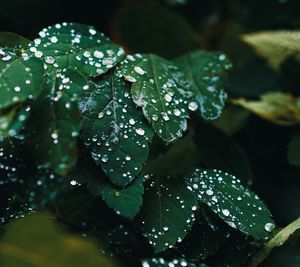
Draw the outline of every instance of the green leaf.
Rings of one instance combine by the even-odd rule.
[[[80,110],[84,117],[84,121],[81,138],[90,150],[93,157],[97,164],[101,164],[102,168],[114,184],[121,186],[127,186],[140,172],[143,165],[147,159],[149,150],[148,143],[152,138],[153,134],[151,129],[147,124],[141,111],[137,109],[131,99],[128,84],[122,79],[119,70],[109,73],[100,80],[95,83],[90,83],[90,88],[83,93],[80,102]]]
[[[44,29],[39,33],[40,37],[34,40],[29,46],[30,47],[25,54],[32,54],[38,58],[43,58],[49,68],[55,67],[61,70],[67,68],[80,71],[82,73],[88,76],[97,76],[104,73],[113,67],[122,60],[124,53],[122,48],[114,44],[103,34],[96,31],[93,27],[74,23],[64,23],[60,24],[57,24]]]
[[[133,83],[131,90],[132,96],[134,101],[137,106],[142,107],[145,116],[152,125],[154,130],[160,138],[167,142],[171,142],[182,136],[187,127],[186,117],[188,116],[188,99],[192,96],[192,92],[187,90],[189,84],[185,79],[184,75],[178,69],[174,64],[162,58],[152,54],[146,55],[137,54],[133,56],[129,55],[122,63],[122,72],[126,80]]]
[[[34,157],[37,162],[44,168],[49,168],[53,170],[57,173],[63,175],[76,164],[77,156],[77,142],[76,138],[81,127],[81,116],[76,101],[81,93],[88,87],[87,79],[77,72],[72,70],[56,73],[55,77],[50,77],[45,85],[45,89],[39,100],[33,107],[32,114],[35,114],[27,124],[30,138],[28,142],[32,146]]]
[[[111,259],[105,257],[99,253],[99,249],[94,243],[82,238],[70,234],[62,229],[53,221],[53,217],[45,215],[34,215],[24,219],[20,219],[8,225],[5,232],[1,237],[0,244],[0,266],[21,267],[36,266],[51,267],[55,266],[57,267],[72,266],[76,267],[83,266],[94,267],[94,266],[117,267],[116,263]]]
[[[187,190],[184,184],[181,180],[172,178],[160,178],[151,176],[145,183],[145,190],[144,199],[141,211],[138,216],[138,224],[144,236],[148,239],[150,244],[153,246],[156,253],[163,251],[174,246],[177,242],[181,242],[193,224],[194,220],[194,215],[193,211],[196,210],[196,200],[192,194]]]
[[[196,267],[196,265],[192,263],[187,262],[185,259],[176,259],[169,261],[171,260],[166,260],[162,258],[154,258],[150,259],[144,259],[142,262],[142,266],[145,267],[180,267],[184,266],[189,267]]]
[[[299,153],[300,147],[300,136],[299,134],[295,134],[290,141],[288,145],[288,159],[290,164],[296,166],[300,167],[300,151]]]
[[[9,136],[13,137],[19,133],[19,132],[23,127],[29,115],[30,107],[31,106],[20,106],[22,107],[16,106],[17,107],[14,106],[8,110],[0,111],[0,140]]]
[[[243,187],[239,179],[225,172],[217,170],[204,170],[196,169],[193,173],[186,178],[187,185],[189,190],[192,191],[198,200],[205,203],[222,219],[230,226],[239,230],[258,239],[267,238],[275,227],[269,211],[263,202],[251,191]]]
[[[138,177],[134,182],[124,189],[120,189],[113,186],[108,182],[103,179],[98,179],[93,181],[89,181],[88,187],[91,194],[96,196],[101,194],[102,198],[110,208],[114,209],[117,214],[121,215],[130,219],[133,219],[139,211],[141,207],[143,199],[142,196],[144,192],[144,188],[143,184],[144,180],[144,177]]]
[[[225,105],[227,95],[225,91],[226,83],[226,72],[231,68],[231,64],[225,55],[219,52],[209,52],[197,50],[184,55],[174,60],[175,63],[185,72],[186,76],[191,81],[196,103],[192,109],[196,109],[199,107],[202,117],[207,120],[213,120],[219,118]]]
[[[34,99],[38,96],[42,89],[43,78],[44,70],[42,62],[38,59],[32,58],[27,58],[19,57],[12,53],[0,48],[0,88],[1,92],[0,97],[0,109],[6,108],[16,103],[22,102]]]

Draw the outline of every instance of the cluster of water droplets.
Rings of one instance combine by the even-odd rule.
[[[18,155],[18,151],[15,146],[5,141],[2,141],[0,149],[0,190],[2,193],[2,199],[7,196],[5,207],[1,210],[0,206],[0,223],[5,224],[11,219],[15,219],[22,218],[27,215],[35,212],[40,209],[45,207],[50,202],[54,200],[59,190],[59,186],[63,180],[55,174],[47,171],[36,169],[29,173],[23,171],[28,167],[22,158]]]
[[[112,179],[115,183],[123,185],[127,184],[134,179],[136,175],[140,172],[142,165],[147,158],[148,152],[148,143],[152,137],[152,133],[148,125],[143,119],[141,112],[137,110],[132,101],[130,96],[129,89],[118,72],[116,72],[107,76],[100,82],[84,94],[79,106],[82,113],[85,117],[85,124],[83,127],[83,136],[85,143],[91,150],[92,156],[97,163],[101,164],[104,170]]]
[[[40,92],[40,88],[37,88],[36,82],[42,79],[33,75],[35,74],[41,74],[42,78],[42,72],[40,73],[38,72],[42,70],[42,65],[38,65],[40,63],[28,57],[24,58],[12,53],[9,51],[0,48],[0,81],[1,99],[0,108],[6,107],[18,102],[34,99],[38,94]],[[17,71],[18,75],[15,75]]]
[[[43,58],[46,64],[46,68],[54,66],[53,67],[62,69],[67,67],[71,69],[79,70],[91,76],[96,76],[104,73],[109,69],[115,66],[124,56],[124,50],[114,44],[102,33],[97,32],[93,27],[72,23],[61,23],[44,29],[39,33],[40,37],[34,40],[30,45],[29,50],[23,54],[32,54],[38,58]]]
[[[155,179],[151,175],[151,178],[145,186],[145,192],[143,206],[140,215],[140,223],[143,231],[143,235],[148,239],[150,244],[155,247],[158,252],[168,248],[172,248],[177,243],[181,243],[187,232],[192,226],[195,220],[194,212],[197,208],[193,196],[189,196],[189,192],[181,192],[177,187],[172,185],[171,178],[159,179]],[[145,214],[143,209],[148,209],[147,207],[149,204],[152,208],[156,204],[158,205],[155,209],[151,208],[153,213],[147,214],[149,211],[145,210]],[[182,190],[186,190],[184,187]]]
[[[225,104],[225,102],[227,99],[227,94],[224,87],[226,86],[224,77],[224,73],[230,69],[231,65],[229,61],[225,55],[220,53],[213,53],[202,55],[202,52],[194,52],[196,53],[189,56],[195,59],[190,61],[193,66],[194,83],[194,87],[196,98],[195,105],[193,106],[196,110],[196,104],[197,104],[200,110],[201,114],[205,119],[212,120],[216,119],[220,116]],[[205,64],[201,64],[201,58],[196,58],[199,56],[204,58],[208,57],[209,60],[205,61]]]
[[[175,259],[171,261],[166,260],[162,258],[153,258],[151,259],[146,259],[142,261],[142,267],[196,267],[196,265],[194,264],[189,263],[184,259]]]
[[[170,62],[153,55],[146,55],[136,54],[134,55],[129,55],[122,63],[122,71],[126,80],[133,83],[133,99],[136,105],[143,108],[144,115],[152,124],[155,131],[164,139],[170,142],[181,136],[183,131],[185,131],[187,126],[186,117],[188,116],[187,111],[187,107],[192,110],[195,109],[195,102],[189,99],[193,96],[192,91],[187,90],[189,85],[183,78],[182,73],[178,71],[178,68]]]
[[[275,227],[275,225],[271,218],[270,213],[264,203],[252,192],[244,188],[239,179],[232,175],[218,170],[203,170],[197,169],[186,179],[187,183],[188,189],[193,192],[200,201],[204,202],[228,224],[232,227],[259,238],[269,236],[263,231],[271,232]]]

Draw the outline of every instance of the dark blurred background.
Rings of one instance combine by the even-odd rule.
[[[34,38],[43,27],[63,21],[89,24],[94,26],[126,49],[128,53],[139,52],[152,52],[167,58],[173,58],[193,49],[198,48],[208,50],[222,50],[230,57],[234,66],[229,78],[229,86],[228,90],[230,97],[245,97],[249,99],[256,99],[266,92],[275,91],[288,92],[295,96],[300,96],[300,62],[292,56],[283,62],[277,71],[269,67],[267,63],[256,55],[253,50],[240,40],[241,34],[263,30],[288,29],[300,29],[300,0],[152,0],[102,0],[94,1],[90,0],[76,1],[46,0],[1,0],[0,17],[0,31],[9,31],[17,33],[29,38]],[[300,216],[300,168],[289,165],[287,157],[287,149],[289,141],[294,133],[300,133],[300,126],[288,127],[276,126],[251,114],[239,129],[229,135],[244,151],[249,161],[247,183],[260,195],[270,208],[278,225],[283,226]],[[299,253],[293,253],[289,250],[279,258],[274,254],[274,261],[263,266],[280,266],[294,255],[299,260]],[[234,158],[229,158],[226,146],[221,155],[233,165],[237,164]],[[236,117],[231,117],[227,123],[233,124]],[[217,154],[221,147],[217,147],[213,153]],[[208,132],[207,140],[214,137]],[[284,266],[300,266],[288,264]],[[243,166],[233,166],[238,169]],[[203,132],[199,131],[200,138]],[[243,111],[238,110],[238,114]]]
[[[294,28],[299,26],[299,14],[300,2],[297,0],[266,0],[262,1],[258,0],[212,0],[208,1],[194,0],[167,0],[163,1],[150,0],[146,1],[130,0],[102,0],[94,1],[90,0],[80,1],[44,0],[2,0],[0,12],[0,31],[11,31],[31,37],[40,29],[44,26],[63,21],[69,21],[78,22],[95,25],[98,29],[108,33],[112,30],[112,21],[116,14],[125,10],[140,2],[146,6],[155,4],[157,2],[171,10],[184,16],[184,17],[201,35],[213,25],[223,27],[227,26],[224,22],[233,22],[242,23],[246,30],[270,29],[283,28]],[[165,19],[153,13],[151,17],[153,21],[159,21]],[[134,25],[137,29],[140,25]]]

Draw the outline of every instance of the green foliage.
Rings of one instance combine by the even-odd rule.
[[[206,37],[201,35],[182,17],[155,1],[151,3],[129,4],[119,11],[116,32],[120,34],[127,52],[93,27],[75,23],[55,24],[40,31],[38,39],[30,40],[13,33],[0,33],[0,221],[3,227],[0,238],[0,262],[6,266],[114,266],[117,258],[123,266],[174,266],[240,266],[251,261],[255,251],[265,247],[275,228],[273,217],[265,204],[242,183],[252,187],[270,204],[270,198],[259,185],[259,179],[269,172],[275,175],[278,165],[266,170],[260,165],[266,154],[263,137],[259,136],[258,154],[251,147],[252,134],[256,133],[248,110],[280,125],[295,125],[299,124],[298,109],[298,98],[288,93],[278,92],[260,96],[262,101],[243,99],[247,94],[235,95],[232,103],[243,107],[225,107],[227,99],[231,97],[228,82],[231,60],[223,53],[197,49]],[[123,32],[126,25],[146,27],[135,23],[145,16],[146,25],[152,24],[153,37],[132,31],[130,36]],[[295,169],[298,165],[297,136],[289,143],[288,160]],[[75,235],[90,236],[100,244],[99,247]],[[73,235],[62,230],[56,224],[64,224]],[[50,215],[28,216],[46,210]],[[172,49],[164,45],[173,41]],[[237,252],[246,257],[236,258]],[[158,18],[152,17],[156,9]]]

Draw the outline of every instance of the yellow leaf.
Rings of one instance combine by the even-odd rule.
[[[300,229],[300,217],[294,221],[284,228],[279,231],[274,237],[270,239],[263,249],[255,256],[252,262],[251,267],[255,267],[259,265],[271,252],[274,248],[282,246],[289,238],[293,234]]]
[[[117,267],[117,265],[110,259],[101,255],[101,250],[94,243],[90,241],[71,234],[61,229],[55,220],[55,218],[51,218],[46,215],[31,215],[23,219],[19,219],[7,225],[5,232],[1,235],[0,244],[0,266],[21,267],[64,267],[68,266],[77,267],[97,267],[101,266],[110,267]]]
[[[295,125],[300,123],[300,99],[296,98],[289,94],[280,92],[273,92],[262,95],[260,100],[247,100],[243,98],[231,100],[233,104],[239,105],[247,109],[261,117],[274,123],[279,125],[286,126],[290,126]]]
[[[300,31],[286,31],[280,30],[278,31],[266,31],[256,32],[248,34],[242,35],[242,40],[251,46],[256,50],[257,54],[267,59],[269,63],[273,68],[277,69],[284,60],[291,55],[296,54],[300,52]]]

